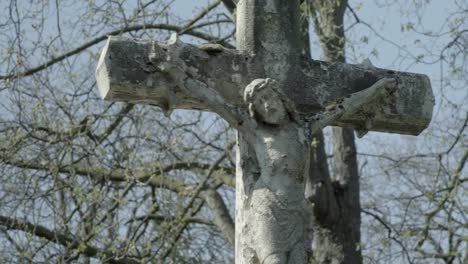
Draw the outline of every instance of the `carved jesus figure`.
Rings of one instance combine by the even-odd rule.
[[[251,226],[245,226],[243,231],[255,234],[243,254],[250,254],[251,263],[265,263],[269,264],[290,263],[302,263],[307,257],[304,253],[308,245],[305,228],[310,220],[304,213],[310,211],[309,205],[304,198],[304,177],[308,169],[308,158],[303,154],[309,152],[306,134],[304,128],[286,96],[282,95],[275,81],[271,79],[255,79],[244,89],[244,100],[248,104],[249,112],[256,127],[246,134],[246,139],[255,150],[257,163],[260,168],[258,178],[245,192],[251,194],[248,204],[257,210],[251,210],[250,220],[248,224],[263,223],[255,227]],[[256,245],[254,241],[266,241],[262,246]],[[277,228],[276,232],[271,232],[271,228]]]

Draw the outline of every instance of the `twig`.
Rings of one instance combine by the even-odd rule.
[[[134,31],[144,30],[151,29],[159,29],[180,32],[183,28],[177,26],[166,24],[144,24],[129,27],[109,32],[86,43],[76,48],[57,57],[54,57],[50,60],[40,65],[18,73],[13,73],[5,75],[0,75],[0,80],[11,80],[23,77],[29,76],[47,68],[67,58],[75,55],[86,49],[99,43],[105,40],[107,40],[108,36],[114,35],[118,35],[129,32]],[[182,33],[189,35],[212,42],[220,43],[222,45],[228,48],[235,48],[230,44],[223,41],[219,42],[219,39],[215,38],[208,34],[197,31],[192,30],[188,30]]]

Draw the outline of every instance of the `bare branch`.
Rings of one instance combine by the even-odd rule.
[[[149,215],[139,216],[135,217],[128,221],[128,222],[139,221],[144,221],[153,220],[159,222],[165,222],[180,221],[184,221],[195,224],[201,224],[209,226],[213,226],[214,225],[212,221],[203,218],[191,217],[184,219],[178,219],[175,217],[161,215],[153,214],[147,214]]]
[[[233,220],[229,213],[229,211],[226,205],[221,196],[216,190],[210,188],[200,193],[204,199],[213,212],[214,216],[213,221],[223,234],[224,236],[231,245],[231,246],[235,246],[235,225]]]
[[[387,237],[394,241],[401,247],[408,262],[408,263],[412,264],[413,262],[406,247],[402,242],[401,240],[397,239],[398,238],[393,235],[393,233],[396,233],[392,227],[378,215],[373,212],[370,211],[365,209],[361,209],[361,212],[372,217],[380,223],[387,231]]]
[[[199,197],[201,193],[205,188],[205,185],[215,170],[215,167],[219,165],[228,155],[228,151],[232,148],[234,144],[227,147],[225,151],[213,164],[207,173],[203,178],[197,185],[195,189],[191,192],[191,196],[188,202],[184,207],[180,213],[178,213],[179,218],[185,218],[189,212],[197,197]],[[161,259],[163,260],[171,253],[180,237],[183,231],[186,227],[188,223],[181,223],[183,224],[178,226],[173,230],[169,230],[175,234],[169,242],[169,247],[161,253]],[[222,230],[225,230],[225,227],[222,222],[220,222],[221,226],[218,227]],[[214,213],[219,212],[219,210],[214,210]],[[214,208],[219,209],[216,205]]]
[[[58,56],[54,57],[50,60],[40,65],[18,73],[13,73],[5,75],[0,75],[0,80],[11,80],[32,75],[53,65],[69,57],[76,55],[90,47],[108,39],[109,36],[122,35],[120,34],[136,31],[154,29],[159,29],[172,31],[177,32],[181,31],[185,28],[177,26],[166,24],[144,24],[140,25],[132,26],[117,30],[109,32],[86,43],[70,51]],[[218,39],[204,33],[188,29],[182,33],[189,35],[215,43],[218,43]],[[225,46],[229,48],[233,48],[233,46],[226,42],[220,42],[220,44]]]
[[[60,173],[73,174],[83,176],[90,176],[98,180],[108,180],[118,182],[124,182],[133,180],[147,184],[150,186],[158,188],[165,188],[178,193],[184,193],[188,186],[183,183],[167,177],[161,174],[167,173],[173,170],[194,170],[192,169],[208,170],[213,167],[211,165],[193,162],[189,162],[185,163],[181,162],[168,165],[164,167],[155,167],[152,169],[137,171],[139,170],[130,170],[116,169],[110,170],[77,165],[62,165],[50,163],[44,164],[38,161],[37,162],[18,160],[0,156],[0,160],[5,164],[27,169],[49,171],[56,171]],[[229,178],[215,175],[216,180],[225,183],[229,186],[233,186],[235,181],[232,176]],[[221,166],[214,167],[214,171],[219,172],[228,172],[232,173],[233,169]]]
[[[83,245],[79,239],[71,237],[71,236],[55,230],[51,230],[43,226],[30,223],[30,222],[9,217],[0,216],[0,225],[2,225],[6,228],[10,230],[18,230],[26,232],[33,235],[50,241],[61,245],[67,248],[76,250],[80,248],[80,253],[90,257],[105,256],[104,260],[110,263],[118,264],[133,263],[137,264],[141,262],[133,258],[121,257],[117,256],[114,254],[105,250],[94,247],[87,244]]]
[[[222,1],[225,6],[229,11],[232,14],[234,14],[235,10],[236,10],[237,0],[222,0]]]
[[[201,12],[193,18],[186,24],[184,25],[182,30],[180,32],[176,32],[180,35],[184,34],[186,32],[191,29],[192,29],[192,26],[204,17],[212,10],[218,6],[221,2],[221,0],[217,0],[217,1],[213,3],[208,6]]]

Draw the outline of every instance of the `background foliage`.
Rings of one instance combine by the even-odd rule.
[[[233,47],[234,18],[221,1],[198,1],[195,5],[186,1],[144,0],[81,1],[57,0],[28,1],[11,0],[0,2],[0,150],[0,263],[7,263],[135,263],[144,262],[187,263],[231,263],[233,258],[232,233],[219,231],[223,225],[233,226],[234,200],[234,156],[232,150],[235,133],[221,120],[212,114],[177,110],[167,119],[158,107],[104,102],[98,96],[93,73],[100,49],[108,35],[122,35],[138,38],[164,40],[173,32],[179,33],[185,41],[196,43],[216,42]],[[420,137],[394,136],[373,133],[358,141],[362,194],[362,246],[365,263],[468,263],[467,172],[465,166],[468,155],[467,126],[467,107],[468,3],[461,1],[393,1],[377,0],[373,2],[349,1],[346,12],[347,60],[356,63],[368,57],[378,66],[429,74],[437,97],[434,121]],[[322,54],[316,40],[312,36],[311,55],[318,60]],[[393,18],[370,16],[374,13],[399,15]],[[333,163],[333,148],[328,147],[328,156]]]

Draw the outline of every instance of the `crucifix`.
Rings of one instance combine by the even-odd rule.
[[[230,50],[216,44],[207,44],[199,46],[183,43],[174,34],[167,42],[159,43],[152,41],[113,37],[109,38],[102,52],[96,71],[97,84],[102,97],[107,100],[158,105],[167,115],[174,109],[190,109],[215,112],[237,130],[236,181],[236,263],[297,264],[307,263],[307,252],[310,247],[309,233],[311,206],[307,199],[306,185],[308,181],[310,140],[313,133],[329,125],[355,128],[362,137],[367,131],[373,131],[417,135],[428,126],[431,119],[434,100],[428,76],[377,68],[368,63],[355,65],[340,63],[328,63],[306,58],[301,55],[301,39],[299,19],[299,0],[241,0],[237,6],[237,50]]]

